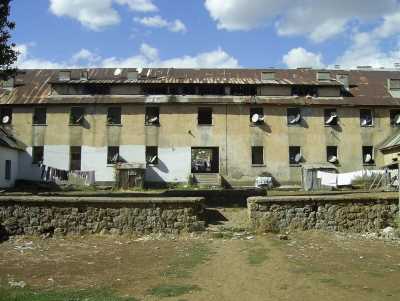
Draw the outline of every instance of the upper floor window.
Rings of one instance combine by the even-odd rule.
[[[400,109],[390,110],[390,122],[393,127],[400,127]]]
[[[32,151],[32,164],[38,164],[43,163],[44,157],[44,147],[42,146],[33,146]]]
[[[127,74],[127,79],[130,80],[137,80],[138,78],[138,72],[136,71],[128,71]]]
[[[327,161],[334,164],[338,163],[338,147],[336,146],[327,146],[327,150],[326,148],[327,154]]]
[[[59,81],[69,81],[71,78],[71,72],[69,71],[60,71],[59,74]]]
[[[400,79],[389,79],[389,89],[392,90],[400,90]]]
[[[261,75],[261,80],[264,81],[268,81],[275,80],[275,72],[271,72],[267,71],[266,72],[262,72]]]
[[[373,146],[363,146],[362,149],[362,153],[363,161],[364,165],[373,165],[374,163],[374,150]]]
[[[0,111],[0,123],[3,124],[11,124],[12,122],[12,109],[10,108],[1,108]]]
[[[331,80],[331,76],[329,72],[317,72],[317,80],[320,81],[329,81]]]
[[[159,107],[146,107],[145,118],[145,124],[148,125],[158,125],[160,124],[159,111]]]
[[[334,108],[330,108],[332,109],[325,109],[324,112],[324,120],[325,126],[336,126],[338,123],[338,117],[337,110]]]
[[[110,107],[108,108],[107,117],[107,124],[110,125],[120,125],[121,123],[121,107]]]
[[[210,84],[201,84],[203,85],[199,85],[199,94],[202,95],[225,95],[225,87],[224,85]]]
[[[263,108],[259,108],[261,107],[257,108],[250,108],[250,122],[253,124],[263,124],[265,119],[264,112]]]
[[[302,155],[301,151],[301,147],[299,146],[290,146],[289,149],[289,163],[292,165],[296,165],[301,163],[303,158]]]
[[[83,94],[86,95],[106,95],[110,94],[111,89],[109,85],[105,84],[90,84],[88,83],[83,85]]]
[[[318,95],[318,89],[316,86],[304,85],[297,85],[292,87],[292,96],[302,96],[300,97],[308,96],[317,97]]]
[[[206,107],[202,108],[198,108],[198,125],[212,125],[212,108]]]
[[[300,124],[302,116],[301,117],[301,112],[300,108],[288,108],[287,111],[287,121],[288,125],[293,125]]]
[[[83,107],[72,107],[70,111],[70,125],[80,125],[83,123],[84,119],[85,112]]]
[[[80,76],[80,80],[88,80],[89,77],[88,72],[89,71],[84,70],[86,71],[82,71]]]
[[[43,107],[36,107],[35,109],[34,107],[33,120],[33,125],[46,125],[47,119],[47,109]]]
[[[252,165],[263,165],[264,163],[264,147],[262,146],[254,146],[251,148],[252,154]]]
[[[368,127],[373,126],[373,114],[372,110],[368,109],[361,109],[360,112],[360,123],[361,127]]]

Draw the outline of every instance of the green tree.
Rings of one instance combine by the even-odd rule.
[[[10,2],[13,0],[0,0],[0,79],[6,79],[11,76],[15,74],[16,70],[13,65],[17,59],[18,53],[15,49],[15,43],[10,42],[11,36],[10,32],[15,28],[15,23],[9,20],[10,12]]]

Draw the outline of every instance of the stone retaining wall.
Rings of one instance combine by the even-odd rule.
[[[140,234],[159,233],[172,233],[200,231],[204,229],[204,222],[199,219],[203,209],[204,198],[103,198],[99,197],[87,198],[59,197],[7,196],[0,198],[0,235],[17,235],[21,234],[32,235],[38,235],[47,233],[54,234],[87,234],[102,233],[123,234],[136,233]]]
[[[393,226],[398,213],[398,199],[392,197],[374,197],[368,194],[356,196],[352,195],[330,196],[294,197],[253,197],[248,199],[248,212],[251,223],[253,227],[261,231],[267,231],[278,232],[292,229],[303,230],[319,229],[333,231],[366,232],[372,232],[389,226]]]

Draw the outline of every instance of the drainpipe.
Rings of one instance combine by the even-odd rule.
[[[225,172],[227,177],[228,175],[228,104],[225,105],[226,109],[225,123],[226,125],[225,142]]]

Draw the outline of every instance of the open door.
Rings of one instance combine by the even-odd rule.
[[[192,160],[191,165],[192,173],[219,173],[219,147],[193,147],[191,155]]]

